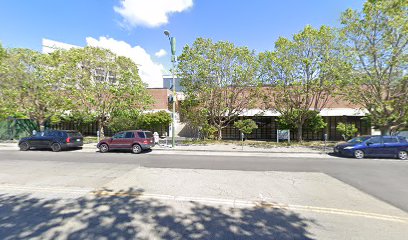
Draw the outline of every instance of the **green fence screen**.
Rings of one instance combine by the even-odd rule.
[[[20,139],[20,138],[29,136],[32,134],[33,130],[37,130],[37,125],[34,121],[27,119],[10,119],[8,120],[0,121],[0,140],[9,140]]]

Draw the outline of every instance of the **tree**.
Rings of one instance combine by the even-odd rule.
[[[355,136],[358,131],[358,130],[355,125],[356,124],[352,124],[338,123],[336,127],[336,130],[344,137],[344,141],[345,140],[349,139]]]
[[[235,122],[234,123],[234,127],[238,128],[241,132],[248,135],[252,133],[254,129],[257,129],[258,127],[256,123],[256,122],[251,119],[246,119],[244,120],[239,120]]]
[[[371,123],[373,126],[380,129],[382,134],[386,134],[408,125],[408,54],[408,1],[400,0],[390,0],[386,1],[372,0],[365,3],[362,11],[360,12],[349,9],[343,13],[341,18],[343,26],[342,30],[346,35],[348,42],[349,61],[352,63],[354,71],[347,90],[346,99],[367,109],[370,115]]]
[[[109,128],[114,131],[117,132],[126,130],[135,129],[139,128],[138,122],[140,117],[142,113],[139,109],[122,109],[112,113],[111,119],[109,123]]]
[[[307,117],[305,121],[302,126],[302,130],[305,131],[316,132],[326,127],[327,125],[324,121],[323,117],[317,111],[309,110],[307,113]],[[298,129],[296,123],[297,119],[299,118],[298,113],[299,115],[300,111],[293,110],[290,114],[291,115],[282,115],[278,118],[279,128],[284,129],[289,129],[295,133]]]
[[[306,26],[303,31],[294,35],[292,40],[287,39],[282,37],[277,40],[274,51],[260,53],[259,58],[261,63],[260,74],[261,81],[268,86],[265,97],[265,102],[266,108],[274,109],[280,113],[286,120],[290,120],[297,130],[297,140],[302,142],[302,135],[304,123],[313,115],[310,110],[318,112],[327,105],[328,100],[336,95],[336,89],[341,87],[343,78],[347,76],[349,67],[342,57],[343,55],[342,41],[341,37],[337,31],[324,25],[319,29],[315,29],[310,26]]]
[[[147,129],[153,131],[158,129],[164,126],[168,127],[172,121],[172,119],[169,113],[165,111],[161,111],[149,113],[142,114],[138,121],[138,126],[144,129]]]
[[[256,101],[258,93],[258,85],[256,77],[258,66],[254,52],[245,47],[238,47],[231,43],[220,41],[215,43],[208,39],[198,38],[190,48],[189,44],[185,46],[178,62],[178,74],[182,80],[181,83],[185,90],[186,98],[186,103],[181,107],[185,107],[184,112],[189,112],[192,114],[185,114],[184,121],[199,123],[202,125],[208,124],[217,128],[218,135],[217,138],[222,140],[222,129],[238,118],[245,110],[251,108]]]
[[[129,58],[118,56],[106,49],[89,47],[78,49],[74,49],[64,52],[64,60],[65,84],[69,89],[75,108],[73,111],[77,111],[81,115],[93,116],[98,122],[98,127],[101,137],[104,137],[104,129],[109,123],[115,113],[132,109],[141,110],[149,108],[150,97],[147,93],[145,84],[140,79],[137,66]]]
[[[50,54],[42,54],[33,50],[16,48],[8,51],[7,56],[3,61],[0,71],[1,79],[1,90],[2,106],[1,110],[3,116],[9,116],[22,115],[36,121],[40,130],[44,130],[46,120],[57,120],[67,108],[69,102],[63,84],[61,83],[60,56],[58,52]]]

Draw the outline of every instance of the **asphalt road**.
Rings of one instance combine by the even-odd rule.
[[[273,154],[269,157],[258,157],[216,156],[188,155],[183,154],[177,155],[147,153],[136,155],[129,153],[117,153],[115,152],[103,154],[96,152],[65,152],[55,153],[47,151],[32,151],[28,152],[10,151],[0,151],[0,161],[5,160],[20,161],[18,160],[41,161],[72,162],[85,163],[110,163],[132,165],[150,168],[206,169],[217,170],[271,171],[298,172],[319,172],[327,174],[362,191],[405,211],[408,212],[408,161],[391,160],[381,159],[366,159],[360,160],[344,158],[335,158],[331,157],[314,159],[309,157],[282,157],[277,154]]]

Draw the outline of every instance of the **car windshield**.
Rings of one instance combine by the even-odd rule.
[[[357,137],[352,139],[346,142],[350,143],[361,143],[368,139],[370,137]]]

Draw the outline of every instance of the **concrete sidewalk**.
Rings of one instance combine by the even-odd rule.
[[[196,152],[219,153],[275,153],[298,154],[326,154],[327,152],[331,152],[331,148],[326,148],[326,153],[322,150],[310,148],[311,147],[301,147],[295,146],[266,148],[246,146],[242,146],[234,144],[219,144],[197,145],[177,145],[173,148],[169,145],[160,144],[153,147],[152,150],[156,151],[167,152]],[[0,150],[18,150],[17,143],[0,143]],[[93,150],[97,151],[96,143],[83,144],[83,149],[78,151],[83,151],[88,152]]]
[[[197,145],[177,145],[174,149],[169,145],[165,145],[161,144],[156,146],[152,149],[156,150],[171,151],[191,151],[196,152],[194,151],[213,152],[236,152],[259,153],[291,153],[312,154],[316,154],[323,153],[323,150],[315,149],[308,147],[289,146],[287,147],[277,147],[267,148],[247,146],[242,146],[234,144],[219,144]],[[326,148],[326,152],[330,152],[332,148]]]

